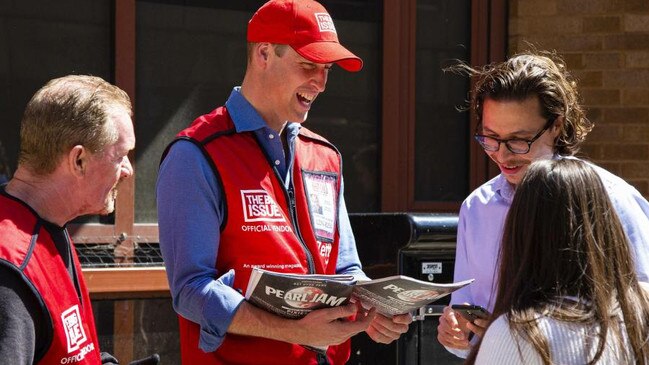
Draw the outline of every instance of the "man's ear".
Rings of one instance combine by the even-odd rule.
[[[72,174],[78,177],[84,176],[86,171],[88,160],[89,155],[88,151],[84,146],[80,145],[75,145],[69,152],[67,158],[67,163],[68,167]]]
[[[565,118],[562,114],[555,119],[555,121],[551,128],[553,134],[554,132],[555,136],[559,136],[560,135],[562,130],[563,130],[563,125],[565,122]]]
[[[274,52],[273,51],[271,43],[263,42],[264,43],[259,43],[255,49],[254,56],[256,60],[265,65],[269,58],[270,52]]]

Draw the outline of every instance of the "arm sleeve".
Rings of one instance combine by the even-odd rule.
[[[101,362],[102,365],[118,365],[119,361],[111,354],[107,352],[100,352],[100,356]]]
[[[339,200],[339,218],[338,216],[340,238],[338,259],[336,267],[336,274],[351,274],[355,276],[357,280],[367,280],[369,279],[362,270],[362,266],[360,260],[357,249],[356,244],[344,199],[343,188],[341,183],[341,190]]]
[[[608,192],[631,246],[631,250],[634,260],[636,272],[640,281],[649,281],[649,202],[641,196],[639,192],[629,185],[626,189],[615,192]]]
[[[215,268],[220,236],[220,229],[224,212],[224,204],[221,190],[214,172],[199,147],[188,141],[178,141],[170,149],[160,168],[157,183],[157,198],[160,244],[170,286],[174,309],[183,317],[200,325],[201,329],[199,347],[206,352],[214,351],[219,347],[236,312],[244,297],[232,288],[234,274],[232,270],[227,273],[219,273]]]
[[[42,327],[49,323],[44,317],[36,298],[16,273],[0,265],[0,357],[4,362],[19,365],[29,365],[34,364],[37,348],[44,350],[45,343],[37,342],[37,338],[43,338],[43,333],[38,324]]]
[[[458,223],[456,249],[454,271],[454,282],[462,281],[474,278],[473,273],[470,272],[470,268],[468,264],[467,253],[467,245],[465,232],[466,228],[466,207],[464,204],[460,210]],[[451,294],[451,304],[466,303],[474,304],[474,299],[472,298],[470,288],[465,287],[456,291]]]
[[[454,274],[454,282],[462,281],[472,278],[468,270],[469,268],[467,262],[465,234],[466,219],[465,216],[466,212],[464,203],[460,211],[458,224],[455,261]],[[473,303],[470,291],[467,286],[452,293],[450,304],[465,303]],[[445,348],[451,353],[461,358],[465,358],[470,354],[470,349],[461,349],[446,347]],[[470,343],[474,344],[478,341],[478,336],[474,336]]]

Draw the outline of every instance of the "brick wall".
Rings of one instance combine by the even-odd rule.
[[[649,197],[649,0],[509,0],[509,55],[528,49],[530,44],[539,49],[555,50],[566,59],[568,67],[577,78],[589,118],[595,122],[595,128],[589,136],[580,154],[623,178],[636,187],[645,197]]]

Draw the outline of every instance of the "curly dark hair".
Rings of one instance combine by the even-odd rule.
[[[564,156],[571,156],[577,153],[586,136],[593,129],[593,123],[587,119],[585,112],[581,105],[576,81],[567,70],[565,63],[557,54],[549,52],[526,52],[514,56],[503,62],[490,64],[476,69],[462,62],[445,69],[456,73],[468,75],[477,78],[472,92],[469,108],[474,111],[479,123],[481,122],[482,110],[485,99],[497,100],[513,100],[522,101],[534,96],[538,97],[540,103],[542,116],[547,120],[563,117],[561,133],[555,142],[555,153]]]

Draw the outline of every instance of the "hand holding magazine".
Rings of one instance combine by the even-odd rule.
[[[406,276],[400,275],[367,281],[356,281],[353,275],[308,275],[280,273],[254,268],[251,275],[246,292],[246,299],[254,305],[275,314],[288,318],[301,318],[313,310],[343,305],[352,300],[360,301],[363,306],[368,309],[375,307],[377,312],[389,317],[414,311],[471,283],[473,279],[456,283],[444,284],[438,284],[419,280]]]

